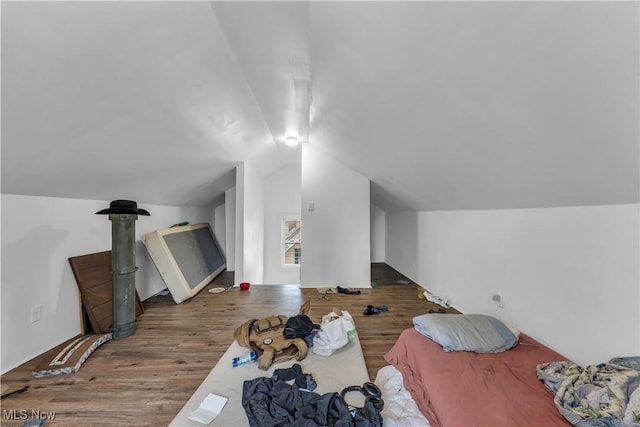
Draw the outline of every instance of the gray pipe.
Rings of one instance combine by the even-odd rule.
[[[112,223],[112,296],[113,317],[112,330],[114,339],[124,338],[134,334],[136,329],[136,297],[135,274],[137,270],[135,259],[136,255],[135,246],[135,222],[138,216],[134,214],[110,214],[109,219]]]
[[[139,214],[149,216],[149,212],[144,209],[137,209],[137,202],[126,200],[116,200],[111,202],[109,208],[101,210],[96,214],[108,214],[112,225],[112,263],[111,267],[112,279],[112,317],[113,321],[111,327],[113,338],[118,339],[127,337],[134,334],[136,329],[136,297],[135,274],[138,269],[135,265],[136,258],[135,243],[135,223]]]

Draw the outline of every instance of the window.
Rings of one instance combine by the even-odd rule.
[[[301,264],[301,221],[299,217],[284,217],[282,220],[282,246],[283,250],[282,255],[284,265],[297,265]]]

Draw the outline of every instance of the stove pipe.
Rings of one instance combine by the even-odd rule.
[[[137,202],[125,200],[118,200],[110,202],[110,208],[99,211],[97,214],[108,214],[112,225],[112,264],[111,268],[112,278],[112,314],[113,322],[111,328],[114,339],[124,338],[134,334],[136,327],[136,298],[135,273],[138,269],[135,265],[136,258],[135,243],[135,222],[139,214],[149,216],[149,212],[143,209],[137,209]]]

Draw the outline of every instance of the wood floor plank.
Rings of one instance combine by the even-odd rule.
[[[372,264],[372,281],[377,287],[361,289],[361,295],[321,294],[314,288],[301,289],[294,285],[253,285],[247,292],[234,288],[223,293],[213,294],[203,291],[189,301],[176,305],[170,295],[153,297],[143,302],[145,312],[139,317],[135,334],[124,339],[109,341],[95,351],[77,373],[35,379],[31,373],[42,358],[37,357],[1,376],[3,393],[29,385],[28,391],[2,400],[1,426],[18,426],[24,421],[18,418],[25,410],[30,417],[33,411],[55,414],[55,418],[47,420],[46,426],[84,427],[99,426],[165,426],[172,420],[233,341],[233,330],[247,319],[277,314],[294,315],[305,300],[311,301],[310,317],[317,322],[334,307],[349,311],[354,318],[370,378],[374,379],[378,370],[385,365],[384,355],[392,346],[402,330],[412,326],[412,317],[440,307],[418,298],[417,285],[385,264]],[[233,283],[232,273],[223,273],[206,289]],[[375,306],[386,305],[390,310],[368,317],[362,313],[369,304]]]

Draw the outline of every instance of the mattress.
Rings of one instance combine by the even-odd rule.
[[[501,353],[483,354],[465,351],[444,352],[441,346],[411,328],[403,331],[391,350],[385,356],[386,361],[397,368],[404,377],[404,385],[432,426],[453,426],[457,427],[472,426],[538,426],[542,427],[571,425],[561,416],[554,403],[553,396],[537,378],[536,366],[541,363],[567,359],[561,355],[521,332],[518,344],[512,349]]]
[[[203,425],[188,418],[210,392],[229,399],[218,417],[214,419],[210,426],[232,427],[249,426],[248,420],[241,401],[244,381],[263,376],[271,377],[275,369],[289,368],[295,363],[300,363],[303,372],[312,374],[317,383],[316,393],[321,394],[332,392],[341,392],[346,386],[361,385],[369,380],[368,373],[358,336],[353,341],[330,356],[319,356],[310,351],[305,358],[299,362],[293,359],[272,365],[267,371],[260,370],[255,362],[232,367],[232,358],[248,353],[248,349],[239,345],[237,341],[233,342],[225,353],[219,360],[209,374],[169,425],[177,427],[199,426]],[[363,401],[356,401],[355,405],[363,405]]]

